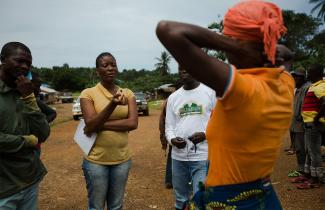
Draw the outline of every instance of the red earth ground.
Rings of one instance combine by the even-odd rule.
[[[58,210],[87,209],[87,199],[85,182],[81,168],[82,157],[82,152],[73,140],[73,136],[78,122],[72,120],[71,108],[72,104],[57,104],[53,106],[57,109],[58,117],[53,124],[50,138],[42,146],[42,159],[48,170],[48,174],[41,183],[40,194],[40,210]],[[151,110],[150,116],[139,116],[139,125],[137,130],[131,132],[129,138],[129,145],[131,149],[133,162],[126,189],[124,209],[129,210],[159,209],[164,210],[173,210],[173,194],[172,190],[165,189],[164,184],[165,162],[165,152],[161,150],[158,127],[159,110]],[[325,186],[318,189],[304,190],[297,190],[295,186],[291,184],[287,176],[288,171],[295,168],[295,156],[289,156],[284,153],[282,149],[273,174],[273,184],[282,203],[284,209],[291,210],[325,210]],[[289,141],[285,137],[283,148],[288,147]]]

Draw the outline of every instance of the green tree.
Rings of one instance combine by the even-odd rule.
[[[41,77],[43,82],[49,85],[53,88],[60,91],[80,91],[88,87],[95,86],[99,79],[96,73],[96,69],[94,68],[76,67],[78,68],[71,67],[67,64],[65,64],[61,66],[54,66],[51,68],[41,68],[33,67],[33,71],[38,72]],[[169,74],[162,76],[159,71],[155,71],[143,69],[138,70],[134,69],[129,70],[125,69],[119,73],[117,77],[116,82],[119,86],[129,88],[133,91],[154,92],[154,89],[162,85],[167,83],[176,84],[178,78],[178,74]]]
[[[324,65],[325,65],[325,30],[322,31],[316,35],[308,42],[307,43],[308,49],[309,47],[309,54],[308,59],[304,60],[301,63],[300,61],[300,65],[307,67],[312,64],[318,63]]]
[[[211,23],[211,24],[208,25],[208,28],[217,32],[220,33],[222,32],[224,27],[223,25],[223,21],[221,19],[220,21],[216,21]],[[217,17],[220,18],[220,16]]]
[[[69,67],[68,63],[64,63],[62,67],[66,69],[69,69]]]
[[[84,78],[81,73],[74,69],[62,67],[53,67],[54,75],[54,76],[51,83],[52,83],[53,88],[60,91],[75,91],[84,89],[86,85],[88,78]]]
[[[158,59],[158,63],[155,64],[156,69],[162,76],[167,75],[168,75],[170,71],[169,64],[171,60],[172,57],[170,56],[168,52],[164,51],[161,54],[160,58],[156,58],[157,61]]]
[[[223,52],[209,49],[205,49],[206,53],[211,56],[219,59],[223,61],[227,60],[226,59],[226,56],[224,52]],[[218,21],[212,22],[212,23],[208,25],[208,28],[216,32],[217,33],[222,33],[223,29],[223,21],[221,20],[222,21]]]
[[[311,13],[314,13],[317,9],[318,11],[317,17],[323,19],[325,22],[325,0],[309,0],[309,3],[314,4],[316,4],[312,10],[311,9]]]
[[[309,55],[307,43],[318,33],[318,29],[321,24],[320,20],[304,13],[296,13],[290,10],[284,10],[283,13],[284,22],[287,28],[287,32],[284,37],[279,42],[285,45],[294,52],[296,56],[295,60],[297,61],[306,59]]]
[[[118,78],[116,78],[120,81],[119,86],[124,87],[130,88],[132,91],[137,92],[141,91],[144,92],[154,92],[154,89],[162,85],[167,83],[176,84],[178,78],[178,74],[169,74],[162,76],[159,71],[151,71],[142,69],[138,71],[134,69],[130,69],[132,70],[124,70],[118,74]]]

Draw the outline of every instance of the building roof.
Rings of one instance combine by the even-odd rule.
[[[172,84],[165,84],[160,86],[156,89],[167,89],[171,87],[172,86],[174,85]]]
[[[50,93],[57,93],[57,91],[48,87],[41,86],[41,88],[40,86],[41,92]]]
[[[166,84],[162,85],[157,88],[154,89],[157,91],[162,92],[171,93],[175,91],[175,86],[172,84]]]

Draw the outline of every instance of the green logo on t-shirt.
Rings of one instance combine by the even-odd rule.
[[[191,106],[189,104],[185,104],[182,108],[180,108],[179,112],[181,117],[187,116],[189,115],[193,115],[202,114],[203,112],[202,105],[197,105],[196,103],[192,103]]]

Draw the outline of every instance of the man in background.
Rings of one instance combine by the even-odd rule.
[[[321,154],[321,150],[322,136],[325,131],[325,82],[323,79],[323,75],[324,67],[319,64],[314,64],[309,67],[307,72],[307,76],[308,80],[312,83],[309,87],[303,102],[302,109],[302,115],[304,123],[305,133],[304,137],[305,137],[306,144],[307,154],[304,171],[306,176],[308,180],[301,184],[296,186],[300,189],[316,188],[320,186],[324,174],[322,166]]]
[[[289,177],[293,177],[298,176],[292,181],[294,182],[299,181],[300,177],[304,172],[304,168],[306,157],[305,147],[304,128],[304,124],[303,119],[301,115],[302,111],[302,106],[305,95],[311,83],[306,82],[306,73],[304,68],[297,68],[296,70],[291,72],[291,74],[295,80],[295,88],[294,103],[293,116],[291,125],[290,130],[292,140],[293,138],[293,143],[295,150],[297,161],[297,169],[293,171],[288,174]]]
[[[199,182],[204,183],[207,172],[207,163],[208,147],[205,134],[206,127],[212,111],[214,108],[216,101],[216,95],[214,91],[196,80],[192,77],[181,67],[179,67],[179,75],[184,85],[168,97],[166,115],[166,125],[165,129],[167,141],[172,145],[172,179],[175,198],[175,209],[183,209],[186,204],[192,195],[196,193],[199,189]]]

